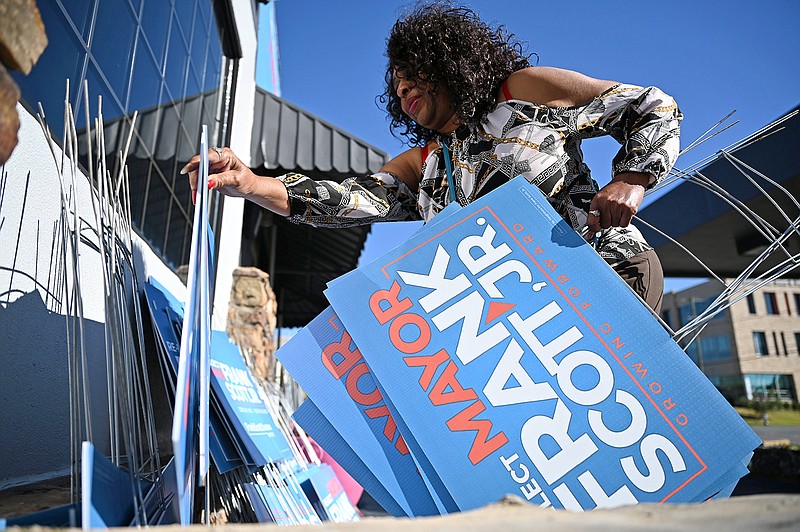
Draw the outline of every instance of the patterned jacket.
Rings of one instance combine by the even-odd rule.
[[[610,135],[622,145],[612,164],[612,176],[627,171],[646,172],[652,175],[651,186],[667,176],[678,155],[681,114],[674,100],[657,88],[617,84],[586,104],[570,107],[552,107],[516,100],[500,102],[479,126],[463,125],[451,135],[437,138],[439,146],[432,150],[423,149],[424,157],[418,190],[411,190],[397,176],[384,172],[350,178],[340,183],[313,180],[303,175],[294,173],[281,176],[290,197],[290,221],[328,227],[341,227],[380,221],[429,220],[450,203],[451,192],[441,145],[447,144],[452,160],[453,185],[458,203],[465,205],[521,174],[541,190],[555,209],[576,231],[584,233],[590,202],[599,189],[583,159],[580,147],[582,139]],[[611,228],[601,233],[598,251],[611,265],[650,248],[636,227],[631,225],[626,228]]]

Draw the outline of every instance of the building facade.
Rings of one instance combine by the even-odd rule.
[[[741,399],[792,402],[798,402],[798,383],[800,379],[800,279],[779,279],[736,302],[709,322],[700,335],[685,349],[689,356],[727,398],[732,401]],[[721,283],[712,280],[685,290],[665,294],[662,317],[674,331],[685,325],[711,305],[721,292]]]
[[[102,118],[107,166],[115,169],[126,148],[136,273],[142,280],[151,276],[180,298],[184,287],[174,271],[189,260],[193,209],[188,181],[178,170],[197,152],[202,123],[208,126],[211,146],[230,146],[245,164],[277,172],[314,171],[326,178],[378,170],[387,155],[256,85],[259,23],[274,25],[275,4],[264,0],[43,0],[37,2],[49,44],[29,75],[13,74],[21,92],[19,142],[5,165],[0,166],[0,341],[0,403],[6,406],[0,410],[0,498],[3,490],[68,475],[76,460],[70,445],[75,418],[72,367],[67,355],[70,342],[68,295],[80,292],[85,342],[86,398],[94,415],[83,424],[97,448],[108,456],[114,437],[107,393],[108,361],[104,335],[106,318],[102,267],[95,220],[96,176],[92,179],[85,138],[96,138],[95,119]],[[212,194],[210,217],[216,238],[213,330],[225,330],[233,271],[241,265],[270,270],[280,233],[267,216],[251,216],[246,225],[245,200]],[[80,164],[72,184],[66,184],[54,160],[63,159],[65,98],[73,107]],[[268,89],[278,91],[277,46],[261,46],[261,61],[274,71]],[[81,258],[79,275],[63,251],[64,235],[79,233],[75,254]],[[366,237],[366,231],[347,250],[353,267]],[[41,103],[54,143],[41,131],[36,116]],[[58,190],[65,190],[70,201],[68,222]],[[129,149],[125,144],[135,113],[137,117]],[[260,120],[276,126],[274,130],[263,130]],[[265,146],[255,165],[250,160]],[[274,27],[265,34],[274,42]],[[264,60],[265,47],[274,54]]]

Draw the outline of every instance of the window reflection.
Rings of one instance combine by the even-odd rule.
[[[137,24],[127,0],[102,0],[98,5],[98,11],[91,46],[92,56],[107,80],[112,90],[116,92],[122,102],[127,102],[127,90],[130,77],[130,66],[133,53],[137,28]]]
[[[141,17],[141,26],[149,46],[156,60],[159,70],[163,66],[163,62],[166,50],[166,45],[172,10],[169,2],[165,1],[161,1],[145,0]]]
[[[63,15],[56,2],[39,2],[38,6],[48,39],[48,45],[29,74],[25,75],[14,71],[10,72],[20,89],[24,98],[32,109],[37,109],[37,104],[42,103],[50,129],[60,138],[63,131],[63,105],[65,93],[66,80],[70,79],[74,88],[75,81],[81,79],[86,56],[81,39],[76,34],[70,23]],[[71,101],[75,103],[74,97]]]
[[[161,74],[157,64],[144,38],[140,38],[137,44],[137,49],[132,75],[128,107],[130,111],[138,110],[143,112],[157,106],[160,101],[160,97],[162,82]]]
[[[180,256],[184,246],[185,229],[188,224],[187,216],[180,210],[178,206],[173,204],[170,214],[170,219],[168,225],[169,229],[167,234],[166,243],[166,255],[169,257]]]
[[[132,223],[137,227],[141,227],[142,215],[144,205],[147,182],[149,175],[150,164],[149,160],[135,157],[130,157],[128,163],[130,186],[130,195]]]
[[[153,167],[153,171],[150,176],[143,219],[144,219],[142,229],[146,237],[150,242],[159,252],[164,253],[164,242],[165,230],[169,205],[171,202],[171,195],[167,187],[162,173],[157,167]]]
[[[175,4],[175,11],[176,17],[180,22],[185,31],[186,34],[188,34],[193,22],[194,16],[195,6],[201,2],[176,1]]]
[[[186,74],[186,70],[188,55],[188,50],[181,31],[176,20],[173,20],[172,26],[170,31],[168,48],[164,70],[166,84],[170,95],[170,99],[177,100],[183,97]]]
[[[82,92],[84,79],[89,82],[90,120],[97,116],[97,96],[102,96],[108,167],[114,168],[118,151],[124,146],[132,113],[140,111],[127,163],[129,167],[132,222],[173,267],[188,262],[189,249],[186,236],[190,226],[191,202],[189,188],[184,176],[177,176],[177,171],[197,151],[201,123],[209,126],[209,141],[214,145],[218,135],[217,113],[222,61],[222,53],[211,1],[179,0],[39,0],[38,5],[50,43],[29,75],[12,74],[20,87],[24,101],[34,109],[41,100],[51,128],[57,138],[62,137],[64,88],[68,78],[71,86],[70,99],[75,109],[81,152],[85,151],[85,123]],[[89,47],[89,28],[95,27]],[[88,165],[84,152],[81,164]]]
[[[214,33],[216,32],[211,32],[210,37],[210,44],[207,56],[206,69],[204,73],[204,88],[206,91],[218,89],[220,84],[222,66],[222,52],[220,44]]]

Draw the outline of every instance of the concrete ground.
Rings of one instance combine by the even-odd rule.
[[[751,427],[754,431],[763,441],[776,440],[789,440],[791,443],[800,445],[800,426],[756,426]]]
[[[549,532],[564,532],[568,531],[597,532],[612,530],[616,532],[653,531],[709,532],[796,531],[800,528],[800,495],[759,495],[691,505],[641,505],[582,513],[575,513],[538,508],[511,496],[499,502],[474,511],[438,517],[410,519],[398,519],[386,517],[368,517],[356,523],[294,527],[299,531],[348,531],[471,532],[531,530],[543,530]],[[228,532],[252,532],[261,525],[228,525],[214,528]],[[165,532],[180,532],[178,526]]]

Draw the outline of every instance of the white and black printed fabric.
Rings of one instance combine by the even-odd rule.
[[[412,191],[395,176],[385,173],[350,178],[341,183],[314,181],[298,174],[283,176],[291,202],[290,221],[329,227],[338,227],[371,222],[421,219],[428,221],[449,204],[451,195],[441,143],[447,143],[451,157],[456,200],[464,206],[520,174],[539,187],[559,214],[577,231],[584,232],[590,202],[599,189],[583,159],[580,147],[583,139],[610,135],[622,145],[612,162],[612,176],[626,171],[647,172],[653,176],[651,186],[665,177],[677,159],[681,114],[674,100],[657,88],[617,84],[586,104],[572,107],[551,107],[512,99],[499,103],[480,126],[463,125],[450,136],[442,136],[430,147],[423,163],[419,189]],[[630,226],[626,228],[611,228],[601,232],[598,251],[605,260],[613,264],[650,249],[637,228]]]

